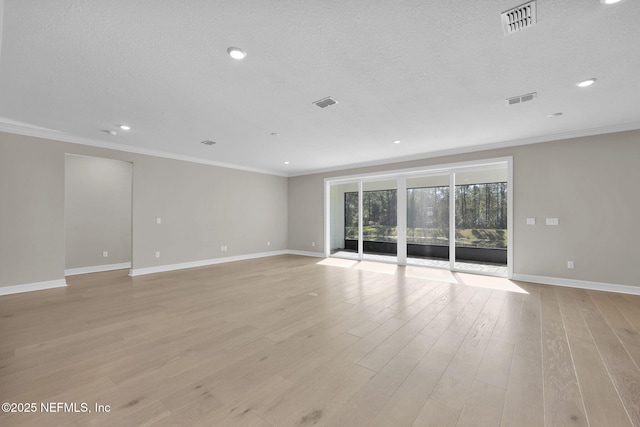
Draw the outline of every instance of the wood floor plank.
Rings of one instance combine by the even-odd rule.
[[[589,423],[593,426],[605,426],[610,425],[621,426],[632,426],[631,421],[621,401],[587,325],[583,318],[576,301],[580,299],[584,300],[589,297],[586,293],[570,288],[556,289],[562,314],[567,330],[567,335]]]
[[[541,319],[543,331],[543,346],[544,398],[544,405],[545,423],[549,425],[588,425],[581,393],[577,379],[576,372],[554,288],[548,286],[542,288],[540,293],[542,305]]]
[[[640,328],[636,328],[625,316],[618,305],[614,304],[614,299],[609,295],[602,292],[591,292],[589,295],[602,314],[606,312],[606,318],[608,323],[637,366],[640,367]]]
[[[505,390],[480,381],[474,381],[469,392],[460,416],[456,425],[459,427],[476,426],[496,426],[500,424],[505,398]]]
[[[640,371],[629,354],[624,347],[601,313],[589,298],[584,297],[577,301],[584,319],[590,330],[600,355],[613,382],[620,396],[625,409],[634,425],[640,425]]]
[[[172,425],[275,426],[421,426],[490,425],[514,426],[599,425],[640,425],[640,334],[640,297],[561,288],[518,282],[525,294],[432,280],[398,268],[393,275],[378,271],[370,264],[350,269],[319,264],[314,258],[286,255],[129,278],[126,270],[68,277],[69,287],[0,297],[0,402],[95,402],[112,406],[110,413],[0,414],[0,426],[112,426]]]
[[[461,409],[453,408],[443,403],[429,399],[428,399],[416,418],[413,424],[413,427],[455,427],[458,419],[460,415]]]
[[[431,395],[430,399],[444,403],[448,406],[461,410],[468,394],[475,379],[475,376],[491,336],[496,321],[504,301],[500,299],[488,299],[486,303],[478,315],[474,323],[468,330],[464,340],[458,348],[449,365],[443,374]],[[454,332],[459,332],[459,326],[455,326]]]
[[[512,361],[505,399],[505,403],[500,425],[505,426],[537,427],[545,425],[543,390],[543,372],[542,361],[539,359],[532,359],[516,354],[515,354]]]
[[[393,426],[411,426],[417,417],[433,389],[451,360],[451,355],[433,349],[424,357],[387,401],[369,425],[382,427]]]
[[[506,342],[491,339],[488,344],[483,356],[475,377],[475,379],[502,389],[506,390],[508,383],[514,350],[514,345]]]

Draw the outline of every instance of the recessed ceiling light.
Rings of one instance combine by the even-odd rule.
[[[598,79],[594,78],[590,78],[582,81],[576,84],[578,87],[582,88],[587,87],[593,85],[596,81]]]
[[[130,130],[131,128],[130,126],[126,125],[120,125],[119,128],[123,130]]]
[[[564,114],[561,112],[557,112],[555,113],[549,114],[547,117],[551,119],[552,118],[556,118],[561,116]]]
[[[617,3],[621,1],[622,0],[601,0],[601,3],[607,5],[609,5]]]
[[[399,140],[394,140],[393,143],[396,144],[400,144],[401,141]]]
[[[291,163],[289,161],[285,161],[283,162],[285,165],[289,165]]]
[[[229,47],[227,50],[228,54],[234,59],[239,60],[244,59],[247,55],[245,51],[239,48],[235,47]]]

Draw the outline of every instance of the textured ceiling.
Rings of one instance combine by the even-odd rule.
[[[445,151],[555,139],[568,136],[640,128],[640,1],[628,0],[607,7],[598,0],[538,0],[537,26],[509,36],[503,34],[499,13],[525,2],[496,0],[406,1],[301,0],[284,2],[185,0],[4,0],[0,60],[0,129],[15,129],[80,142],[142,152],[155,152],[286,175],[431,155]],[[507,107],[505,98],[537,91],[539,97],[531,102]],[[249,55],[242,61],[233,60],[225,53],[229,46],[242,47]],[[332,95],[339,103],[321,110],[311,102]],[[595,76],[598,83],[584,90],[576,87],[575,82]],[[115,127],[122,123],[133,126],[127,133]],[[213,147],[200,144],[206,138],[218,142]],[[548,119],[549,113],[564,112],[560,118]],[[117,130],[113,137],[101,130]]]

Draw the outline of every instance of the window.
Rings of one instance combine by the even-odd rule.
[[[363,236],[364,240],[380,242],[397,242],[397,191],[395,190],[385,190],[363,191]],[[346,192],[344,195],[345,217],[345,239],[357,239],[358,233],[357,221],[358,221],[358,192]]]
[[[437,186],[439,187],[411,188],[407,188],[407,243],[412,244],[443,245],[449,245],[449,186]]]
[[[456,198],[456,246],[503,249],[507,249],[507,182],[502,182],[477,184],[455,186]]]

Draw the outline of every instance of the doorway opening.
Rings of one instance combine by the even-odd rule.
[[[132,180],[133,166],[130,162],[81,155],[65,154],[65,276],[96,272],[131,268],[132,260]]]

